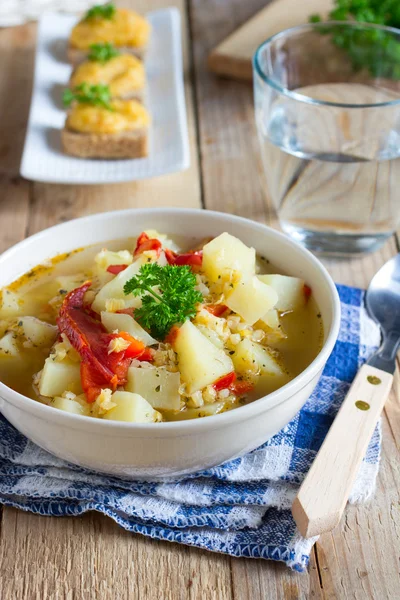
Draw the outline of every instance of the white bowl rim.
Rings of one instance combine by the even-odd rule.
[[[304,387],[322,370],[333,349],[338,336],[340,324],[340,299],[333,280],[324,266],[312,253],[284,234],[268,226],[246,218],[221,212],[194,208],[159,207],[161,208],[135,208],[97,213],[67,221],[45,229],[17,243],[0,255],[0,267],[6,261],[11,260],[14,252],[51,233],[56,234],[60,229],[73,225],[80,226],[116,216],[124,217],[139,213],[144,214],[186,215],[195,217],[198,213],[204,213],[221,218],[227,222],[250,224],[256,230],[265,235],[265,233],[292,246],[322,274],[329,288],[332,302],[332,323],[324,344],[317,356],[302,372],[289,382],[274,392],[230,411],[196,419],[155,423],[134,423],[97,419],[65,412],[22,395],[0,381],[0,396],[24,411],[52,421],[63,421],[72,428],[98,430],[105,434],[115,428],[122,429],[126,435],[129,431],[141,431],[151,433],[158,433],[188,435],[207,429],[215,429],[245,419],[253,417],[269,408],[290,400],[291,396]]]

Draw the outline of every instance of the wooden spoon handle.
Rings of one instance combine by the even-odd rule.
[[[332,530],[339,523],[353,484],[371,437],[392,385],[393,375],[369,365],[363,365],[359,371],[307,475],[302,484],[292,507],[292,513],[301,534],[307,538]]]

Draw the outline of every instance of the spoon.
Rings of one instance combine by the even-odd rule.
[[[382,343],[380,347],[359,370],[325,439],[293,503],[292,513],[300,532],[304,537],[309,538],[334,529],[339,523],[359,468],[392,385],[397,353],[400,343],[400,253],[382,266],[373,278],[366,293],[365,299],[367,310],[372,319],[380,325],[382,332]]]

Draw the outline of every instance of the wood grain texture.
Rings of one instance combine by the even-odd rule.
[[[380,598],[397,599],[400,584],[398,568],[400,542],[399,493],[400,470],[399,465],[399,453],[385,418],[382,422],[383,426],[383,441],[382,458],[376,494],[367,506],[348,506],[342,524],[332,533],[322,536],[315,546],[323,588],[330,590],[330,597],[358,599],[362,598],[375,599]]]
[[[293,502],[292,512],[298,528],[304,537],[309,538],[331,531],[338,525],[349,497],[362,461],[366,453],[370,440],[378,422],[384,405],[389,395],[393,381],[393,375],[364,363],[357,374],[324,441]]]
[[[30,212],[30,187],[28,183],[17,177],[9,177],[0,175],[0,235],[0,252],[4,251],[25,237],[28,227]]]
[[[385,407],[385,411],[390,429],[396,444],[398,450],[400,451],[400,385],[400,380],[395,378],[393,388],[393,393],[390,395]]]
[[[346,514],[346,519],[334,533],[321,537],[306,574],[293,573],[280,564],[258,560],[235,559],[174,544],[162,543],[123,531],[113,521],[95,513],[76,518],[45,518],[7,508],[3,512],[0,534],[0,600],[187,600],[271,600],[396,599],[399,591],[398,559],[400,543],[399,502],[400,476],[400,434],[397,416],[400,410],[398,377],[387,407],[391,425],[384,419],[384,444],[379,486],[376,496],[368,507],[351,507]],[[264,0],[188,0],[192,46],[188,46],[188,24],[184,2],[175,2],[182,9],[187,73],[186,86],[191,142],[192,167],[186,172],[149,181],[111,186],[67,186],[32,184],[7,177],[1,179],[0,246],[2,250],[29,234],[53,224],[82,215],[132,206],[199,205],[201,189],[207,207],[231,212],[276,225],[276,218],[265,192],[253,116],[251,87],[246,83],[221,82],[206,71],[206,57],[211,49],[264,5]],[[25,110],[24,115],[12,107],[8,108],[8,123],[1,123],[0,151],[0,173],[17,173],[26,117],[32,72],[34,26],[0,31],[1,59],[11,74],[17,64],[21,69],[11,83]],[[326,264],[337,281],[363,287],[383,262],[398,250],[392,239],[379,253],[350,261],[330,261]],[[0,106],[11,96],[8,77],[0,73]],[[172,4],[166,1],[135,2],[129,4],[149,9]],[[1,155],[4,144],[8,146],[5,162]],[[194,110],[193,96],[197,98],[198,110]],[[20,45],[19,55],[11,40]],[[201,161],[201,179],[199,173],[198,156]],[[198,145],[196,127],[200,135]]]
[[[26,126],[29,109],[33,74],[34,48],[36,37],[36,28],[32,23],[17,28],[0,29],[0,122],[0,174],[6,174],[12,176],[19,174],[19,167],[22,154]]]
[[[329,590],[329,598],[348,598],[352,599],[367,598],[383,598],[396,599],[400,588],[400,576],[398,567],[400,542],[399,506],[400,502],[400,434],[398,426],[389,423],[396,423],[396,415],[400,413],[400,377],[397,369],[394,381],[393,389],[385,408],[382,419],[383,442],[381,463],[376,494],[367,506],[347,507],[344,520],[334,532],[322,536],[317,543],[315,548],[323,590]],[[335,280],[340,283],[359,286],[365,288],[377,270],[398,251],[398,242],[393,237],[379,252],[350,260],[324,260],[325,264]]]
[[[304,2],[297,0],[274,0],[255,14],[238,29],[229,34],[227,38],[222,40],[208,55],[208,65],[210,70],[219,75],[230,77],[235,79],[252,81],[252,56],[260,44],[273,35],[285,29],[308,22],[309,15],[316,13],[326,15],[333,4],[331,0],[308,0]]]
[[[150,541],[122,530],[111,520],[93,513],[71,519],[43,518],[7,508],[2,528],[2,575],[1,598],[5,600],[21,599],[25,600],[70,599],[88,600],[93,598],[106,600],[155,598],[185,600],[190,584],[190,564],[187,547],[176,553],[176,545]]]
[[[244,3],[239,0],[221,3],[216,0],[196,0],[192,3],[190,12],[192,28],[196,94],[198,105],[201,169],[205,208],[238,214],[261,222],[276,223],[276,216],[265,196],[263,174],[258,151],[258,143],[254,122],[251,86],[245,83],[236,83],[218,80],[204,68],[208,52],[218,40],[227,35],[261,7],[262,2],[253,1]],[[281,565],[268,562],[231,558],[233,596],[234,600],[292,600],[313,598],[318,599],[323,597],[315,561],[313,557],[309,573],[301,574],[291,572]]]
[[[334,532],[321,537],[311,558],[308,576],[289,573],[285,587],[279,567],[269,563],[231,559],[234,598],[290,598],[359,599],[396,598],[396,586],[399,590],[399,572],[394,563],[399,560],[399,524],[398,497],[400,485],[399,464],[399,428],[396,418],[400,410],[399,394],[393,392],[387,404],[393,429],[389,427],[385,412],[383,420],[384,440],[382,462],[377,493],[368,506],[348,507],[344,521]],[[198,100],[198,107],[202,173],[205,206],[242,215],[277,226],[276,215],[268,197],[259,156],[252,106],[252,89],[245,83],[219,80],[204,70],[204,64],[208,53],[217,42],[232,32],[233,16],[245,19],[245,12],[260,9],[258,2],[238,3],[201,2],[192,3],[196,93]],[[392,237],[379,252],[347,260],[339,259],[323,260],[336,282],[365,288],[374,274],[397,250],[396,240]],[[397,373],[393,390],[399,390],[399,378]],[[393,490],[389,498],[385,489]],[[397,446],[392,432],[397,434]],[[391,559],[384,561],[387,553]]]
[[[200,141],[200,152],[204,198],[207,208],[224,211],[265,221],[269,208],[265,205],[261,183],[262,167],[259,159],[258,142],[255,129],[252,99],[252,90],[250,84],[218,80],[205,69],[206,58],[210,49],[217,40],[231,32],[264,4],[263,0],[219,2],[212,0],[194,0],[191,9],[196,91],[198,110]]]
[[[188,598],[192,587],[200,586],[206,598],[215,598],[215,590],[227,589],[226,599],[231,597],[229,564],[223,556],[212,562],[206,553],[142,538],[125,532],[109,519],[95,513],[76,519],[43,518],[4,507],[2,515],[0,539],[0,559],[2,566],[0,581],[0,598],[5,600],[84,599],[99,598],[103,600],[156,598],[164,600]],[[28,235],[54,224],[87,214],[121,208],[145,206],[200,206],[200,181],[198,167],[194,108],[188,54],[188,29],[184,2],[177,1],[182,14],[186,77],[186,95],[191,152],[191,167],[187,171],[148,181],[109,186],[72,186],[33,184],[17,178],[2,176],[0,212],[1,224],[0,245],[3,250]],[[1,64],[0,83],[0,106],[8,117],[0,125],[0,172],[13,175],[18,173],[28,109],[32,74],[35,25],[0,31]],[[130,2],[143,10],[157,9],[172,2]],[[221,579],[220,574],[225,568],[226,577]]]

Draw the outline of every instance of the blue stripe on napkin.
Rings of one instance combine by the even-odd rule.
[[[316,538],[305,540],[298,533],[291,515],[290,507],[299,485],[311,464],[359,367],[380,343],[379,328],[368,317],[362,305],[364,294],[361,290],[337,285],[342,305],[342,321],[338,341],[315,390],[303,408],[288,425],[261,447],[242,457],[183,479],[152,482],[125,481],[95,473],[67,463],[49,454],[22,436],[4,418],[0,417],[0,503],[40,515],[71,516],[94,510],[109,516],[125,529],[157,539],[182,543],[235,556],[280,560],[299,572],[307,567],[311,550]],[[380,456],[381,432],[377,426],[350,497],[350,502],[364,502],[374,491]]]

